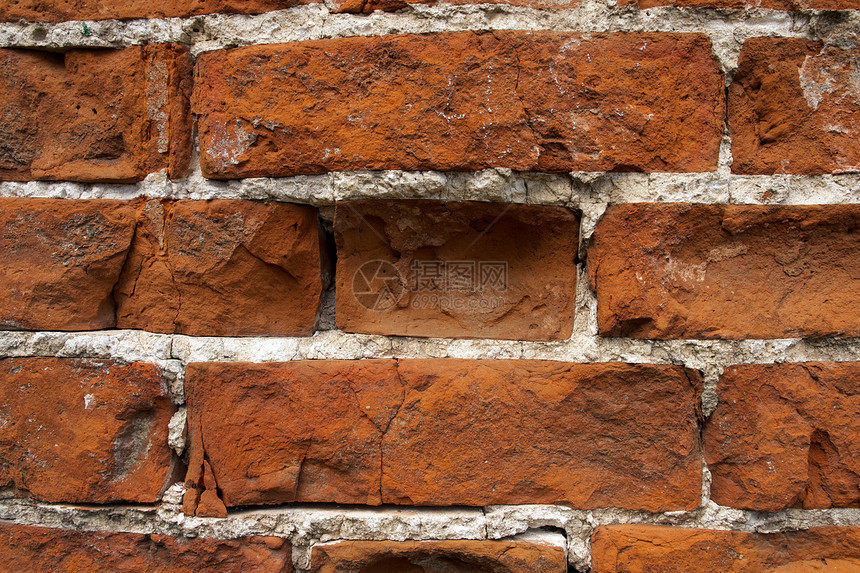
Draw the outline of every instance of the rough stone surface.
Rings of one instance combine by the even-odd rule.
[[[135,208],[127,203],[107,200],[73,201],[46,199],[22,199],[2,198],[0,205],[0,329],[57,330],[89,330],[114,327],[116,323],[113,289],[118,280],[134,234],[135,224]]]
[[[280,45],[258,46],[203,53],[197,61],[194,108],[199,117],[201,160],[204,176],[216,178],[293,175],[357,169],[425,169],[472,170],[503,166],[520,171],[620,170],[625,171],[708,171],[716,168],[724,117],[722,79],[705,36],[694,34],[595,34],[588,38],[578,34],[539,32],[456,33],[336,39]]]
[[[720,379],[718,387],[719,405],[704,429],[706,459],[713,476],[711,494],[714,501],[723,505],[765,511],[777,511],[792,506],[805,508],[860,507],[860,362],[757,365],[741,365],[728,368]]]
[[[860,171],[860,47],[847,48],[794,38],[753,38],[746,41],[741,52],[738,70],[729,91],[729,122],[732,138],[733,172],[746,174],[794,173],[809,174],[851,172]]]
[[[126,366],[100,360],[45,358],[11,358],[0,360],[0,389],[3,395],[0,408],[0,485],[14,488],[19,494],[50,502],[103,503],[120,501],[150,503],[157,501],[172,473],[172,455],[167,443],[168,424],[173,411],[163,380],[154,364],[134,363]]]
[[[191,451],[186,486],[198,489],[204,478],[204,462],[208,462],[226,507],[299,501],[371,504],[482,506],[503,503],[559,503],[583,508],[616,507],[654,511],[693,509],[700,503],[701,461],[696,412],[702,378],[695,372],[672,366],[601,364],[585,365],[538,361],[415,360],[364,360],[360,361],[299,361],[277,364],[190,364],[186,376]]]
[[[143,204],[139,212],[139,223],[127,264],[116,288],[117,327],[208,336],[275,335],[296,336],[312,334],[322,289],[320,238],[316,208],[297,205],[226,200],[202,201],[159,201],[152,199]]]
[[[465,573],[566,573],[567,569],[564,548],[559,546],[524,542],[512,541],[444,541],[422,542],[352,541],[317,545],[312,550],[310,572],[315,573],[387,573],[444,572],[453,571]]]
[[[447,4],[456,6],[474,4],[504,4],[521,7],[529,7],[539,9],[567,9],[574,8],[579,5],[579,0],[452,0],[334,0],[332,4],[336,12],[359,13],[369,14],[375,11],[395,11],[413,4]]]
[[[860,1],[856,0],[639,0],[619,1],[619,5],[636,4],[641,10],[658,6],[669,6],[707,8],[763,8],[781,10],[853,10],[860,9]]]
[[[336,314],[338,327],[345,331],[393,335],[543,340],[562,340],[571,337],[576,286],[579,219],[572,211],[559,207],[427,201],[366,201],[339,202],[334,223],[337,258]]]
[[[173,44],[157,44],[114,50],[72,50],[61,54],[37,51],[0,49],[0,73],[3,87],[0,94],[0,180],[53,180],[129,182],[142,180],[148,173],[164,169],[173,177],[183,176],[188,170],[191,148],[191,120],[189,110],[192,75],[188,48]]]
[[[146,535],[131,533],[113,533],[101,531],[74,531],[21,525],[10,523],[0,523],[0,569],[10,572],[17,571],[37,573],[90,573],[96,571],[107,571],[120,573],[157,572],[183,573],[240,571],[250,573],[292,573],[292,568],[289,543],[277,537],[253,537],[227,540],[174,538],[161,535]]]
[[[614,525],[597,528],[592,539],[592,573],[709,573],[715,571],[735,573],[747,572],[776,573],[804,572],[849,573],[860,569],[860,527],[831,527],[776,533],[746,533],[742,532],[640,525]]]
[[[860,240],[856,231],[860,223],[860,206],[740,206],[677,204],[632,204],[611,206],[597,227],[588,253],[589,277],[597,294],[599,334],[643,338],[785,338],[801,336],[860,336],[860,312],[856,303],[860,294]]]

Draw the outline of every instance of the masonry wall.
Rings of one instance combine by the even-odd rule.
[[[0,571],[421,571],[560,572],[860,570],[860,5],[851,0],[740,2],[373,2],[93,2],[4,0],[0,13]]]

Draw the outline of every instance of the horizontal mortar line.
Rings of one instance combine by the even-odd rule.
[[[819,10],[785,11],[766,9],[715,9],[660,7],[641,10],[631,7],[610,8],[597,2],[585,1],[577,8],[562,10],[545,10],[496,4],[453,6],[444,4],[435,6],[412,5],[397,12],[378,12],[368,15],[330,13],[321,3],[255,15],[234,15],[216,14],[179,18],[86,21],[88,36],[83,30],[81,21],[54,23],[20,22],[0,24],[0,46],[62,48],[85,47],[113,47],[150,42],[177,42],[193,45],[196,52],[237,45],[256,45],[327,38],[384,35],[394,33],[420,33],[476,30],[536,30],[593,33],[610,32],[699,32],[733,41],[739,36],[780,35],[795,37],[814,37],[822,31],[814,23],[821,18],[827,18],[828,11]],[[851,22],[842,22],[835,29],[850,32]],[[843,11],[849,20],[854,19],[857,11]],[[833,27],[824,33],[833,34]]]
[[[356,334],[339,331],[322,331],[311,337],[197,337],[132,330],[58,332],[0,331],[0,358],[43,357],[110,359],[127,362],[142,361],[215,362],[287,362],[299,360],[355,360],[373,358],[391,359],[450,358],[473,359],[531,359],[586,363],[618,362],[652,364],[682,364],[695,368],[727,366],[732,364],[860,360],[860,338],[712,340],[645,340],[622,338],[608,338],[579,333],[569,340],[553,342],[427,338]]]
[[[364,524],[371,531],[393,525],[401,525],[400,534],[405,539],[485,539],[484,532],[489,531],[489,539],[511,536],[544,526],[585,526],[590,529],[604,525],[629,524],[647,524],[751,532],[769,532],[776,527],[783,531],[830,525],[860,526],[860,508],[789,509],[771,513],[737,509],[710,503],[696,510],[655,513],[615,508],[585,510],[559,505],[501,505],[481,507],[460,507],[386,506],[350,507],[309,504],[248,509],[230,512],[227,518],[205,518],[183,515],[178,504],[155,508],[77,506],[73,504],[49,504],[21,498],[0,500],[0,518],[24,525],[37,525],[66,529],[80,528],[118,532],[181,535],[193,534],[203,537],[232,538],[265,533],[285,536],[298,540],[318,540],[321,531],[346,539],[390,539],[390,535],[356,535],[356,525]],[[468,535],[468,523],[473,523],[473,535]]]
[[[83,183],[59,181],[0,182],[0,197],[128,200],[140,197],[207,200],[218,199],[273,200],[328,206],[342,200],[359,199],[411,199],[474,200],[497,203],[520,203],[582,207],[596,203],[650,202],[682,202],[732,204],[802,205],[807,204],[860,204],[860,173],[812,175],[739,175],[716,172],[686,173],[571,172],[567,173],[517,172],[502,168],[469,172],[419,171],[386,170],[381,171],[360,170],[285,177],[251,178],[224,181],[205,179],[196,172],[188,179],[169,181],[162,172],[152,174],[138,184]]]

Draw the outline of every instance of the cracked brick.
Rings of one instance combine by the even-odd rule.
[[[499,31],[490,33],[469,32],[342,38],[206,52],[198,58],[193,108],[199,117],[203,175],[218,179],[306,174],[359,169],[468,170],[501,167],[522,171],[648,171],[692,172],[715,170],[725,117],[723,81],[704,34],[592,34]]]
[[[702,460],[698,437],[697,404],[702,379],[697,373],[675,366],[605,364],[586,365],[544,361],[426,359],[404,360],[373,359],[352,361],[323,360],[282,363],[190,363],[186,375],[190,441],[190,462],[186,485],[199,488],[204,459],[210,463],[226,507],[297,502],[418,505],[424,506],[559,503],[578,508],[618,507],[655,511],[694,509],[700,502]],[[190,494],[185,512],[195,511]]]

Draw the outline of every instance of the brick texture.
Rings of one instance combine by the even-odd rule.
[[[199,201],[142,200],[129,202],[100,200],[0,199],[0,250],[4,263],[0,270],[0,327],[17,330],[90,330],[116,327],[199,335],[312,335],[322,289],[331,272],[325,263],[315,207],[233,200]]]
[[[0,522],[0,570],[36,573],[91,573],[95,571],[109,571],[113,573],[136,573],[144,571],[155,573],[184,573],[241,571],[247,573],[292,573],[291,546],[287,541],[273,537],[255,537],[226,540],[177,538],[160,535],[149,535],[95,531],[76,531],[27,526]]]
[[[860,507],[860,394],[860,362],[758,365],[741,365],[728,368],[720,379],[718,389],[719,405],[705,426],[704,437],[707,463],[713,475],[712,498],[722,505],[766,511],[777,511],[790,507],[800,507],[808,509],[838,507]]]
[[[127,0],[123,2],[114,2],[106,0],[5,0],[0,5],[0,21],[15,21],[20,19],[42,22],[57,22],[71,20],[89,20],[184,17],[213,13],[256,14],[311,3],[312,0]]]
[[[189,419],[190,450],[186,512],[195,513],[194,501],[215,486],[226,507],[293,502],[329,502],[359,504],[464,505],[559,503],[581,508],[616,507],[654,511],[693,509],[700,505],[701,458],[696,411],[701,378],[698,373],[674,366],[603,364],[585,365],[543,361],[391,360],[352,361],[298,361],[280,364],[220,363],[189,364],[186,379]]]
[[[543,340],[568,339],[572,333],[576,283],[579,218],[565,208],[481,203],[445,203],[434,201],[366,201],[340,202],[337,207],[334,226],[337,249],[337,324],[343,331],[379,334]]]
[[[310,573],[366,573],[375,572],[398,573],[412,573],[420,571],[502,573],[567,573],[564,547],[521,541],[458,541],[407,542],[375,541],[351,541],[317,545],[312,549]]]
[[[322,288],[320,236],[316,209],[308,206],[231,200],[199,201],[149,201],[141,207],[137,232],[125,268],[116,288],[118,328],[138,328],[152,331],[196,335],[309,335],[313,333]]]
[[[731,573],[757,572],[762,573],[817,572],[844,573],[860,570],[860,527],[825,527],[779,533],[754,533],[701,529],[690,529],[643,525],[616,525],[597,528],[591,540],[593,573],[709,573],[716,571]]]
[[[173,477],[171,453],[167,444],[168,423],[174,409],[165,393],[166,385],[155,365],[140,363],[122,365],[103,360],[47,358],[12,358],[0,360],[0,425],[0,485],[13,488],[20,494],[51,502],[97,503],[125,501],[147,503],[155,502]]]
[[[63,54],[13,49],[0,49],[0,74],[3,84],[0,96],[0,180],[59,180],[109,182],[130,182],[142,180],[148,173],[166,169],[171,177],[183,176],[188,169],[191,149],[191,120],[188,106],[191,89],[191,60],[187,47],[154,44],[115,50],[72,50]]]
[[[704,34],[594,34],[586,38],[577,34],[541,32],[458,33],[347,38],[242,48],[204,53],[197,59],[194,107],[199,119],[202,170],[207,177],[220,178],[293,175],[357,169],[408,169],[472,170],[503,166],[520,171],[622,170],[645,171],[707,171],[715,169],[724,118],[723,81]]]
[[[103,200],[81,201],[0,198],[0,257],[4,263],[0,267],[0,327],[5,329],[88,330],[115,327],[115,309],[113,289],[119,278],[135,232],[136,213],[133,206],[125,202]]]
[[[643,338],[786,338],[802,336],[860,335],[860,310],[856,304],[860,293],[860,236],[855,232],[860,224],[860,209],[857,205],[825,206],[742,206],[671,204],[629,204],[610,207],[597,226],[588,254],[589,276],[598,298],[598,328],[601,335]]]
[[[860,48],[845,49],[795,38],[752,38],[745,42],[741,52],[738,70],[729,91],[729,124],[732,137],[733,172],[743,174],[767,174],[780,173],[813,174],[851,172],[860,172]]]

